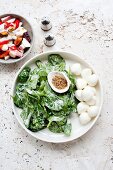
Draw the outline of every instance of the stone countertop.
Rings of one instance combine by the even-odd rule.
[[[35,37],[34,45],[31,52],[27,58],[19,63],[8,65],[4,65],[0,64],[0,170],[76,170],[113,170],[113,97],[113,4],[112,0],[106,1],[108,0],[97,0],[93,1],[89,0],[37,0],[4,0],[0,0],[0,15],[6,13],[13,13],[20,14],[29,20],[32,25],[34,31]],[[78,55],[94,66],[101,79],[104,90],[104,102],[100,117],[92,129],[84,136],[72,142],[63,144],[58,144],[46,143],[36,139],[29,135],[21,128],[14,115],[12,110],[10,96],[14,78],[17,72],[24,63],[35,55],[44,51],[52,50],[57,49],[65,50],[76,53]],[[43,38],[45,34],[40,28],[40,19],[44,16],[49,16],[53,24],[53,28],[49,31],[55,35],[57,42],[55,46],[51,48],[47,48],[43,43]]]

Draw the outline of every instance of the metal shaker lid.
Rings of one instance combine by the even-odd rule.
[[[44,40],[44,44],[49,47],[54,45],[56,42],[56,41],[53,35],[47,34],[49,35],[46,35]]]
[[[47,31],[51,29],[52,27],[52,25],[49,18],[47,17],[43,17],[41,21],[41,29],[45,31]]]

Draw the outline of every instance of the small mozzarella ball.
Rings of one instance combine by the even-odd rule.
[[[78,114],[82,114],[80,113],[85,112],[89,109],[89,106],[84,102],[80,102],[77,106],[77,110]]]
[[[89,88],[85,88],[82,92],[82,97],[83,101],[87,101],[91,100],[94,94],[92,90]]]
[[[76,98],[80,101],[82,101],[82,96],[81,98],[82,92],[82,90],[76,90],[75,95]]]
[[[90,86],[96,86],[96,85],[98,81],[98,76],[96,74],[92,74],[94,75],[89,76],[87,81]]]
[[[96,91],[95,87],[87,86],[93,91],[94,95],[96,95]]]
[[[83,70],[81,74],[83,78],[87,81],[88,77],[92,75],[92,70],[88,68],[87,68]]]
[[[85,88],[87,84],[87,83],[84,79],[80,78],[79,77],[76,81],[76,85],[77,89],[81,90]]]
[[[92,87],[88,85],[88,86],[85,87],[85,89],[89,89],[92,90],[93,94],[96,95],[96,91],[95,87]]]
[[[96,104],[96,96],[93,96],[92,99],[91,99],[85,103],[89,104],[88,105],[92,106]]]
[[[80,123],[83,125],[88,124],[86,123],[90,122],[91,118],[89,116],[87,112],[83,112],[79,117]]]
[[[78,63],[74,63],[76,64],[73,64],[71,68],[70,68],[72,73],[76,75],[80,75],[81,73],[81,65]]]
[[[98,107],[96,106],[90,106],[88,110],[88,115],[92,118],[97,116],[98,112]]]
[[[4,51],[7,51],[8,49],[8,45],[6,44],[5,43],[2,47],[3,52]]]

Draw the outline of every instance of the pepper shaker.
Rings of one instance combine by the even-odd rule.
[[[50,35],[46,35],[45,37],[44,44],[49,47],[54,45],[56,42],[55,38],[53,37],[55,36],[48,34]]]
[[[43,17],[41,21],[41,29],[45,31],[47,31],[51,29],[52,27],[52,25],[49,18],[47,17]]]

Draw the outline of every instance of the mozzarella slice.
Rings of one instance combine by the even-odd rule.
[[[17,29],[12,32],[17,36],[23,36],[24,33],[28,31],[26,29],[22,27],[18,27]]]
[[[89,76],[87,81],[90,86],[96,86],[96,85],[98,81],[98,76],[96,74],[92,74],[94,75]]]
[[[4,27],[4,23],[0,25],[0,33],[5,31]]]
[[[25,46],[22,44],[18,47],[23,50],[25,49]]]
[[[70,68],[72,73],[76,75],[80,75],[81,73],[81,65],[78,63],[76,63],[72,65],[71,68]]]
[[[19,50],[10,50],[9,54],[12,58],[16,58],[18,55],[18,57],[22,57],[23,55],[23,53],[18,51]]]
[[[2,20],[0,21],[4,22],[8,21],[11,17],[12,16],[7,16],[0,19]]]
[[[76,81],[76,85],[77,89],[81,90],[85,88],[87,84],[87,83],[84,79],[80,78],[79,77]]]
[[[9,20],[6,22],[11,23],[15,21],[15,18],[13,18]]]
[[[82,125],[84,125],[90,122],[91,118],[89,116],[87,112],[83,112],[79,117],[79,120]]]
[[[24,37],[22,41],[22,46],[26,47],[24,48],[29,48],[30,46],[30,44]]]
[[[19,24],[19,26],[20,28],[23,24],[21,21]]]
[[[76,98],[80,101],[82,101],[82,90],[76,90],[75,95]]]
[[[16,50],[10,50],[9,54],[12,58],[16,58]]]
[[[87,102],[87,101],[91,100],[94,95],[93,91],[91,89],[87,88],[85,88],[82,92],[82,97],[83,101]]]
[[[7,44],[8,46],[9,47],[14,46],[13,41],[11,41]]]
[[[88,115],[92,118],[96,117],[98,113],[98,107],[96,106],[90,106],[88,110]]]
[[[9,55],[7,56],[5,56],[5,60],[7,60],[11,57]]]
[[[85,112],[88,110],[89,106],[84,102],[80,102],[77,106],[77,110],[78,114],[82,114],[80,113]]]

